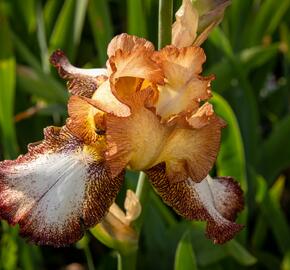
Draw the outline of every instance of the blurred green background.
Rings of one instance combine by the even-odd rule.
[[[184,221],[163,204],[157,195],[151,190],[149,203],[144,207],[145,217],[141,235],[138,256],[138,269],[207,269],[211,270],[234,269],[290,269],[290,104],[290,0],[232,0],[231,6],[226,10],[225,17],[220,27],[214,30],[203,46],[207,55],[204,74],[216,74],[216,79],[213,84],[215,110],[227,121],[228,126],[223,132],[222,146],[214,171],[217,175],[231,175],[240,181],[246,196],[246,208],[238,220],[246,226],[236,239],[222,246],[213,245],[204,235],[204,224]],[[0,160],[14,158],[19,154],[26,152],[26,145],[30,142],[41,140],[43,128],[49,125],[62,125],[66,118],[66,103],[68,95],[64,84],[48,61],[49,55],[57,48],[64,50],[73,64],[82,67],[99,67],[105,65],[107,44],[114,35],[125,32],[145,37],[157,45],[158,0],[25,0],[0,0]],[[103,245],[89,233],[78,244],[65,248],[38,247],[28,244],[18,236],[17,228],[11,228],[3,221],[0,230],[0,269],[10,270],[21,269],[68,269],[73,270],[90,269],[117,269],[117,254]],[[127,178],[119,199],[123,199],[126,188],[136,185],[136,175],[130,173]],[[174,14],[182,2],[177,0],[174,3]]]

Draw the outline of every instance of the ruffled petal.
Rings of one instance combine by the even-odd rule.
[[[201,220],[207,222],[206,232],[208,237],[216,243],[221,244],[233,238],[243,227],[242,225],[234,223],[237,213],[243,209],[244,204],[243,197],[243,193],[238,183],[229,177],[224,177],[213,179],[208,175],[201,183],[196,183],[189,179],[183,182],[173,183],[166,177],[165,164],[160,164],[149,170],[146,171],[152,184],[164,201],[166,203],[174,209],[177,213],[190,220]]]
[[[122,77],[134,77],[146,79],[154,83],[163,84],[164,80],[163,72],[155,62],[151,58],[153,51],[147,51],[143,46],[137,50],[127,52],[120,49],[116,51],[114,56],[110,57],[108,62],[109,62],[111,72],[110,77],[111,81],[114,85],[115,79]]]
[[[83,69],[74,67],[69,61],[65,55],[61,50],[57,50],[52,54],[50,58],[50,62],[56,67],[58,71],[60,76],[68,81],[68,89],[71,94],[76,95],[84,96],[90,98],[96,90],[107,78],[107,70],[102,68],[98,69]]]
[[[215,115],[213,115],[203,127],[194,129],[182,128],[174,128],[165,140],[162,148],[158,157],[155,161],[154,165],[162,162],[166,162],[166,172],[168,177],[171,182],[185,181],[189,177],[196,182],[202,181],[211,169],[216,159],[220,144],[221,134],[221,130],[224,126],[224,122]]]
[[[143,38],[140,38],[136,36],[130,35],[124,33],[114,37],[109,44],[107,50],[108,57],[114,56],[117,51],[120,50],[124,52],[128,52],[135,51],[140,49],[144,49],[149,52],[153,52],[154,50],[154,45],[150,42]]]
[[[134,79],[137,84],[141,85],[144,81],[140,79],[146,80],[146,84],[164,84],[164,77],[163,72],[157,63],[154,62],[152,58],[154,51],[154,47],[152,43],[142,38],[125,34],[121,34],[113,39],[109,45],[108,50],[109,59],[107,62],[107,66],[111,84],[111,91],[119,100],[126,103],[127,99],[123,100],[124,92],[120,92],[119,88],[117,84],[119,80],[127,77],[131,83]],[[127,91],[126,95],[130,95],[130,91]],[[135,90],[136,87],[127,87]]]
[[[122,173],[117,177],[112,179],[107,172],[102,156],[103,142],[92,146],[85,145],[65,129],[51,127],[44,130],[45,137],[44,141],[37,145],[29,146],[29,152],[13,161],[5,161],[0,163],[0,216],[12,224],[19,224],[21,233],[34,243],[58,246],[63,246],[75,242],[81,238],[85,229],[92,226],[101,221],[116,197],[122,183]]]
[[[207,102],[203,104],[199,109],[186,119],[187,122],[190,127],[197,129],[199,129],[209,124],[211,118],[215,116],[212,104],[211,104]]]
[[[176,125],[169,125],[161,123],[159,117],[155,114],[154,109],[146,106],[154,96],[154,92],[150,87],[143,90],[137,91],[132,94],[130,106],[131,110],[131,116],[121,118],[111,114],[105,116],[106,128],[106,139],[108,147],[106,153],[106,159],[111,172],[113,176],[117,175],[123,167],[128,164],[131,169],[136,170],[144,170],[162,162],[166,162],[166,171],[168,176],[171,181],[183,181],[190,177],[197,182],[201,181],[206,176],[213,165],[219,149],[221,134],[221,128],[224,127],[224,122],[213,113],[205,118],[201,115],[201,119],[199,119],[199,110],[191,117],[184,128]],[[207,114],[208,110],[201,108]]]
[[[107,148],[106,157],[107,163],[113,176],[118,174],[127,163],[133,170],[143,170],[145,167],[150,165],[158,155],[165,139],[169,131],[165,127],[160,124],[160,120],[151,110],[146,108],[145,104],[154,96],[154,92],[149,87],[141,91],[138,91],[132,94],[130,106],[132,112],[130,116],[121,119],[113,114],[108,114],[105,119],[107,128],[106,130]]]
[[[205,55],[202,49],[198,47],[190,47],[178,49],[178,48],[172,46],[168,46],[158,52],[154,55],[155,59],[162,68],[166,79],[165,84],[158,86],[159,92],[159,98],[157,104],[156,103],[157,114],[161,116],[164,121],[177,114],[186,113],[195,109],[198,108],[200,102],[211,97],[210,83],[214,78],[214,76],[206,77],[202,77],[198,74],[202,71],[202,65],[205,61]]]

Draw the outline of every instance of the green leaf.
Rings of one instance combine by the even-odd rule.
[[[261,214],[260,213],[257,217],[255,222],[256,222],[254,230],[251,241],[252,245],[255,249],[262,249],[262,247],[264,243],[267,238],[268,228],[269,227],[267,223],[265,221]]]
[[[24,5],[22,0],[16,0],[14,4],[19,11],[19,12],[21,15],[21,17],[24,21],[26,25],[27,31],[29,33],[31,33],[35,31],[36,25],[36,1],[34,0],[26,0]]]
[[[47,45],[45,29],[44,22],[42,7],[40,2],[39,1],[37,8],[37,34],[38,42],[41,54],[41,56],[42,68],[45,73],[49,73],[50,69],[49,62],[49,55]]]
[[[147,37],[147,29],[145,11],[144,5],[144,1],[140,0],[127,0],[127,16],[128,20],[127,25],[127,31],[129,34],[136,35],[142,37]]]
[[[281,269],[282,270],[290,270],[290,251],[288,251],[285,255],[282,262]]]
[[[74,32],[73,25],[74,13],[76,4],[75,0],[66,0],[64,3],[60,13],[59,14],[52,33],[51,35],[49,45],[50,51],[53,51],[57,49],[62,49],[67,54],[70,59],[72,59],[74,55],[75,49],[73,45],[73,30]]]
[[[220,28],[215,28],[211,33],[209,37],[209,40],[218,48],[222,51],[229,57],[233,57],[233,51],[230,42],[224,33]]]
[[[246,74],[253,72],[258,68],[263,68],[264,65],[276,57],[279,51],[279,44],[272,44],[266,47],[264,46],[258,46],[247,48],[241,51],[237,56]],[[232,66],[231,61],[225,58],[219,61],[212,64],[206,74],[215,74],[216,78],[212,84],[213,89],[220,94],[225,92],[226,90],[230,90],[231,86],[233,82],[237,81],[237,76],[235,71]]]
[[[225,245],[216,245],[212,243],[212,241],[205,237],[205,224],[200,222],[193,222],[189,225],[191,225],[191,233],[192,245],[196,256],[197,262],[198,265],[202,267],[207,267],[209,268],[209,270],[212,265],[217,263],[226,258],[228,255]]]
[[[46,30],[47,36],[48,38],[51,34],[53,30],[53,27],[54,25],[60,10],[63,3],[63,1],[55,0],[47,0],[45,3],[43,11],[44,15],[45,28]]]
[[[113,30],[112,23],[107,0],[89,0],[88,13],[94,40],[98,53],[99,61],[101,65],[104,65],[107,59],[107,46],[113,36]]]
[[[19,55],[21,60],[23,61],[32,67],[36,70],[42,72],[42,67],[38,60],[34,55],[27,47],[24,43],[17,35],[17,34],[12,32],[12,38],[14,46],[16,51]]]
[[[32,270],[43,269],[43,256],[42,258],[41,250],[39,246],[30,245],[25,242],[24,240],[20,239],[19,240],[19,247],[20,251],[19,258],[19,264],[21,265],[21,269],[26,270]]]
[[[257,146],[258,138],[258,127],[259,117],[258,110],[257,101],[254,95],[254,91],[243,66],[238,57],[234,53],[230,43],[226,35],[220,28],[216,28],[212,33],[208,39],[218,48],[223,51],[234,71],[237,79],[237,87],[229,93],[229,101],[235,112],[237,116],[239,122],[244,143],[245,147],[245,151],[246,157],[249,161],[249,163],[254,163],[256,158],[256,154],[255,147]]]
[[[190,235],[189,231],[188,231],[183,234],[183,235],[179,243],[178,244],[175,257],[175,264],[174,269],[177,270],[193,270],[197,269],[196,259],[195,256],[191,243]]]
[[[252,46],[260,42],[262,37],[265,33],[265,29],[267,29],[267,27],[273,15],[273,13],[276,9],[277,3],[279,6],[279,2],[275,0],[265,0],[259,4],[259,12],[258,12],[254,15],[254,19],[252,23],[248,37],[248,45]]]
[[[24,66],[17,66],[17,81],[19,88],[39,97],[40,97],[49,102],[58,102],[65,103],[67,100],[67,94],[64,88],[52,77],[48,75],[38,72],[36,72],[32,69],[28,67]]]
[[[266,192],[263,200],[260,206],[263,216],[265,220],[269,225],[272,231],[277,242],[279,248],[282,253],[284,253],[290,250],[290,232],[287,220],[281,208],[279,199],[277,195],[277,187],[275,184],[270,190],[270,192]],[[261,179],[258,181],[262,181],[266,183],[266,180],[259,176],[257,177]],[[278,183],[278,188],[281,189],[279,186],[282,183]]]
[[[268,138],[262,143],[259,153],[258,160],[258,164],[259,172],[271,183],[276,176],[284,169],[290,165],[290,139],[289,141],[290,133],[290,114],[283,119],[276,123],[273,130]]]
[[[248,190],[247,189],[247,182],[245,164],[245,159],[244,148],[242,139],[238,123],[234,113],[230,106],[224,98],[216,93],[215,92],[211,101],[217,114],[223,118],[227,123],[227,127],[223,131],[221,148],[217,160],[217,169],[219,175],[227,175],[235,177],[241,184],[244,191]]]
[[[270,60],[274,58],[278,54],[279,50],[279,44],[272,44],[266,47],[264,46],[257,46],[248,48],[244,50],[240,53],[240,60],[245,68],[247,73],[256,68],[261,67]]]
[[[18,152],[16,136],[15,128],[14,123],[14,106],[15,84],[15,60],[12,49],[12,44],[9,26],[5,18],[0,15],[0,90],[0,125],[2,133],[2,142],[4,150],[4,158],[11,158],[16,157]]]
[[[2,222],[3,234],[1,235],[0,246],[0,269],[7,270],[13,270],[17,269],[17,256],[18,248],[16,238],[17,234],[17,230],[14,228],[9,228],[7,224],[8,223]]]
[[[280,24],[281,21],[283,17],[287,12],[289,10],[290,4],[290,0],[283,0],[277,5],[273,13],[275,14],[271,14],[270,21],[268,22],[268,26],[266,30],[266,33],[270,35],[275,31]],[[278,3],[275,1],[274,1],[274,2]]]
[[[257,259],[252,255],[240,244],[235,240],[231,240],[231,241],[225,244],[227,250],[229,255],[233,257],[236,261],[240,263],[241,265],[248,266],[255,264],[257,261]]]
[[[174,216],[167,206],[164,203],[160,198],[160,197],[157,196],[155,192],[150,192],[150,199],[154,205],[155,207],[159,212],[161,216],[162,218],[163,216],[164,221],[166,221],[169,226],[173,226],[177,224],[177,222]]]
[[[263,251],[262,250],[258,250],[256,253],[256,257],[258,258],[259,263],[260,263],[262,268],[259,269],[263,269],[272,270],[275,269],[280,269],[280,265],[281,261],[277,256],[272,253]]]
[[[66,0],[57,19],[55,26],[50,39],[50,51],[52,51],[59,48],[65,51],[69,58],[73,60],[76,52],[76,49],[79,44],[81,34],[83,27],[87,3],[87,0],[83,1],[70,0]]]
[[[85,19],[86,11],[88,3],[88,0],[84,0],[80,1],[77,1],[76,4],[74,22],[73,41],[74,46],[78,46],[80,42],[81,35],[83,28]]]
[[[230,32],[227,34],[231,36],[232,44],[235,44],[236,46],[240,46],[241,42],[240,43],[241,39],[245,37],[243,35],[242,37],[243,31],[247,30],[244,25],[245,24],[245,20],[248,19],[253,2],[252,0],[245,0],[241,1],[231,1],[231,3],[226,14],[229,16],[225,16],[224,21],[223,23],[227,22],[230,29]]]
[[[171,35],[172,30],[171,25],[172,25],[173,7],[173,0],[159,0],[159,5],[158,26],[158,49],[160,49],[166,46],[167,45],[171,44]]]

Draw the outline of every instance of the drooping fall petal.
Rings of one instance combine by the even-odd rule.
[[[52,54],[50,58],[50,62],[56,67],[58,71],[60,76],[68,81],[68,89],[71,94],[76,95],[84,96],[90,98],[99,86],[107,79],[106,74],[107,76],[107,70],[102,68],[98,69],[85,69],[74,67],[69,61],[65,55],[61,50],[57,50]]]
[[[213,179],[208,176],[200,183],[196,183],[189,179],[183,182],[173,183],[168,180],[165,170],[165,164],[162,163],[146,171],[153,186],[165,202],[174,209],[177,213],[190,220],[198,220],[207,221],[207,225],[206,232],[208,237],[216,243],[221,244],[233,238],[244,226],[232,222],[235,220],[237,213],[243,209],[244,202],[243,201],[242,191],[237,183],[231,177],[225,177]]]
[[[84,145],[82,141],[75,137],[65,128],[57,128],[51,127],[44,130],[45,137],[44,141],[37,145],[30,146],[28,153],[13,161],[4,161],[0,163],[0,216],[11,224],[19,224],[21,233],[35,243],[57,246],[62,246],[75,242],[81,238],[85,229],[98,223],[105,215],[113,202],[122,183],[122,174],[113,179],[109,177],[101,155],[102,143],[93,145]]]

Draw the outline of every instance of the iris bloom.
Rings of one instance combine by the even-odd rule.
[[[69,117],[63,127],[49,127],[44,130],[44,138],[42,142],[28,145],[28,153],[12,161],[4,161],[0,163],[0,217],[13,225],[19,224],[21,233],[34,243],[61,246],[75,242],[82,237],[84,230],[100,222],[108,211],[122,185],[125,168],[145,171],[156,192],[179,214],[187,219],[202,220],[207,222],[207,236],[217,243],[224,243],[241,230],[242,226],[233,222],[237,214],[243,207],[242,191],[237,183],[230,176],[212,179],[208,174],[214,164],[219,148],[221,136],[221,130],[225,125],[224,121],[215,114],[212,106],[208,101],[211,96],[210,84],[214,77],[202,77],[201,72],[205,57],[204,51],[199,47],[188,47],[178,48],[172,45],[155,52],[153,44],[144,39],[122,33],[113,39],[108,46],[108,54],[107,69],[86,70],[73,67],[61,51],[55,51],[50,60],[57,68],[60,75],[68,81],[68,88],[71,96],[68,102],[68,111]]]

